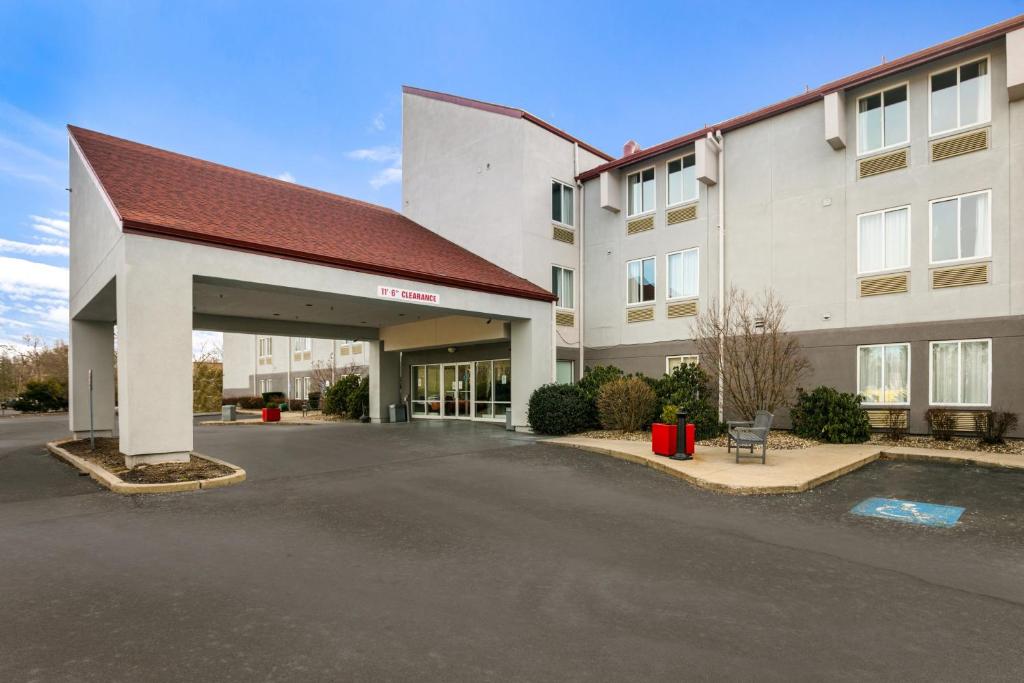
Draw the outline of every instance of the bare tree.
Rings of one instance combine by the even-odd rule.
[[[217,345],[212,343],[206,343],[193,355],[193,412],[214,412],[220,409],[223,395],[223,374],[222,351]]]
[[[333,350],[325,361],[319,360],[312,363],[311,374],[316,391],[322,391],[334,381],[335,377],[335,355]]]
[[[721,313],[712,304],[696,318],[697,345],[701,361],[721,388],[724,403],[744,419],[752,419],[758,410],[774,411],[790,404],[799,382],[810,366],[794,336],[787,331],[784,324],[786,308],[771,289],[767,289],[756,299],[743,291],[732,287],[726,294]]]

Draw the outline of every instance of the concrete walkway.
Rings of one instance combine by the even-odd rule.
[[[694,460],[678,461],[652,453],[650,442],[569,436],[546,440],[550,442],[594,452],[641,464],[680,478],[702,488],[737,495],[801,493],[855,470],[880,458],[921,460],[1020,469],[1024,469],[1024,456],[968,451],[951,451],[909,447],[895,447],[869,443],[852,445],[824,444],[804,449],[769,451],[766,464],[762,465],[759,458],[741,458],[740,464],[735,462],[735,455],[720,447],[698,447]]]

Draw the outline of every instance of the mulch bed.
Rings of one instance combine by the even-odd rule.
[[[1024,440],[1016,439],[1007,439],[1003,444],[989,444],[977,438],[955,437],[947,441],[938,440],[930,436],[922,436],[908,435],[895,440],[883,434],[873,434],[870,441],[881,445],[925,448],[941,450],[954,450],[977,451],[1002,454],[1024,455]]]
[[[119,440],[115,438],[96,438],[96,451],[91,451],[88,439],[72,441],[61,445],[64,450],[98,465],[127,483],[150,484],[205,480],[227,475],[234,472],[231,468],[192,455],[189,463],[171,463],[152,465],[142,465],[129,469],[124,466],[124,455],[119,450]]]

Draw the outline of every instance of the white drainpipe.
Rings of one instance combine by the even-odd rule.
[[[718,281],[717,312],[720,323],[724,313],[725,279],[725,203],[724,198],[725,178],[724,139],[720,129],[713,134],[709,132],[706,137],[718,149],[718,172],[717,187],[718,209]],[[724,388],[722,355],[724,354],[724,336],[720,336],[719,347],[720,366],[718,370],[718,418],[720,422],[724,420]]]
[[[579,244],[577,282],[573,284],[577,289],[575,301],[579,315],[577,317],[579,366],[576,370],[581,378],[585,367],[584,360],[584,258],[585,192],[584,185],[577,180],[576,184],[577,190],[576,194],[579,198],[579,209],[577,213],[577,236]],[[574,141],[574,179],[580,174],[579,156],[579,144]]]

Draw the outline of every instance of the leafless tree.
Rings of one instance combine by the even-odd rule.
[[[320,360],[312,362],[312,379],[315,387],[314,391],[322,391],[334,381],[336,376],[335,365],[335,355],[332,351],[326,360],[320,361]]]
[[[795,337],[786,330],[784,323],[786,307],[769,288],[756,298],[741,290],[732,287],[726,294],[720,314],[715,301],[696,318],[697,345],[702,367],[706,367],[721,389],[725,405],[744,419],[752,419],[758,410],[775,411],[790,404],[800,381],[810,367]]]

